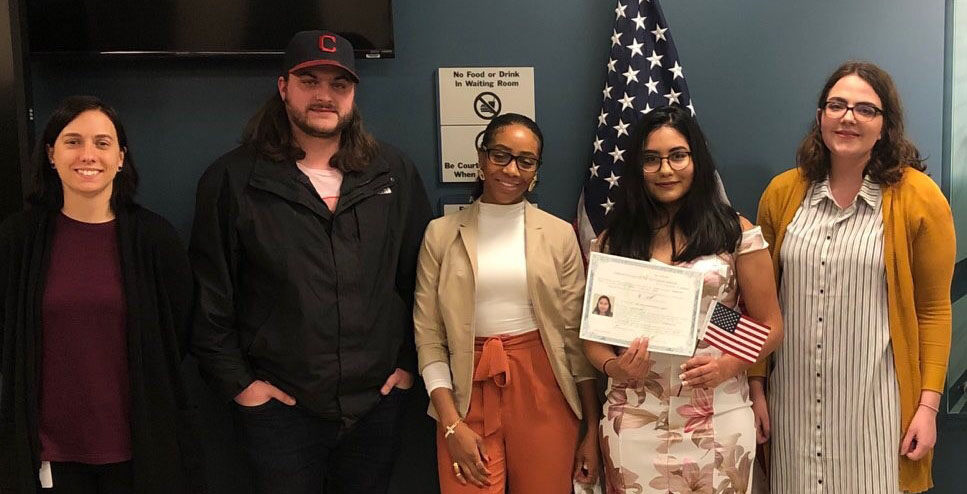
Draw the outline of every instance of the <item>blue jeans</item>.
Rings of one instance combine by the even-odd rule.
[[[400,445],[400,427],[403,405],[409,391],[395,388],[374,409],[347,430],[340,421],[323,420],[296,406],[290,407],[273,399],[262,405],[251,407],[235,406],[236,426],[244,445],[255,482],[255,492],[259,494],[385,494]]]

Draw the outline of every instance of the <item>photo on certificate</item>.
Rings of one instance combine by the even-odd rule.
[[[637,337],[648,337],[649,351],[686,356],[691,356],[694,352],[701,324],[699,319],[703,280],[702,272],[668,265],[593,252],[590,256],[582,315],[580,337],[584,339],[626,347]]]
[[[612,295],[596,294],[591,298],[597,301],[592,310],[592,315],[606,317],[613,317],[614,296]]]

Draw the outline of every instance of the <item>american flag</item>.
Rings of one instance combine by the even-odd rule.
[[[705,334],[704,341],[723,352],[734,356],[750,363],[755,363],[769,334],[770,328],[749,318],[737,311],[715,301],[714,308]]]
[[[618,187],[629,144],[629,130],[643,115],[656,108],[676,103],[695,112],[672,36],[657,0],[619,0],[615,12],[614,28],[611,33],[611,46],[597,127],[594,137],[590,171],[578,204],[577,231],[586,257],[590,240],[605,228],[605,216],[614,208],[613,193]]]
[[[688,108],[695,114],[678,55],[665,19],[657,0],[619,0],[615,9],[616,18],[611,39],[606,81],[602,93],[602,106],[598,116],[589,174],[578,206],[577,225],[582,247],[587,256],[589,241],[605,228],[605,215],[614,207],[613,192],[618,187],[629,144],[629,128],[645,114],[658,107],[675,103]]]

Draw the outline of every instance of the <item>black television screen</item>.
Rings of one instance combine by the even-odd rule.
[[[294,33],[301,30],[326,29],[341,34],[354,44],[357,58],[386,58],[394,56],[391,0],[107,0],[23,0],[26,7],[30,52],[36,54],[74,53],[159,55],[236,55],[281,53]]]

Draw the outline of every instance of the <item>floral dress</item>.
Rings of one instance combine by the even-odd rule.
[[[745,373],[730,379],[711,390],[682,388],[680,366],[690,358],[652,352],[650,369],[646,378],[640,381],[616,382],[610,379],[600,425],[601,445],[604,455],[608,494],[678,493],[725,494],[748,493],[751,487],[751,474],[756,448],[753,415]],[[738,295],[735,272],[735,256],[764,249],[767,245],[758,226],[744,232],[735,253],[705,256],[677,265],[701,271],[705,274],[702,301],[702,321],[710,301],[717,297],[720,302],[731,307],[736,307]],[[720,357],[722,352],[700,340],[695,355]]]

